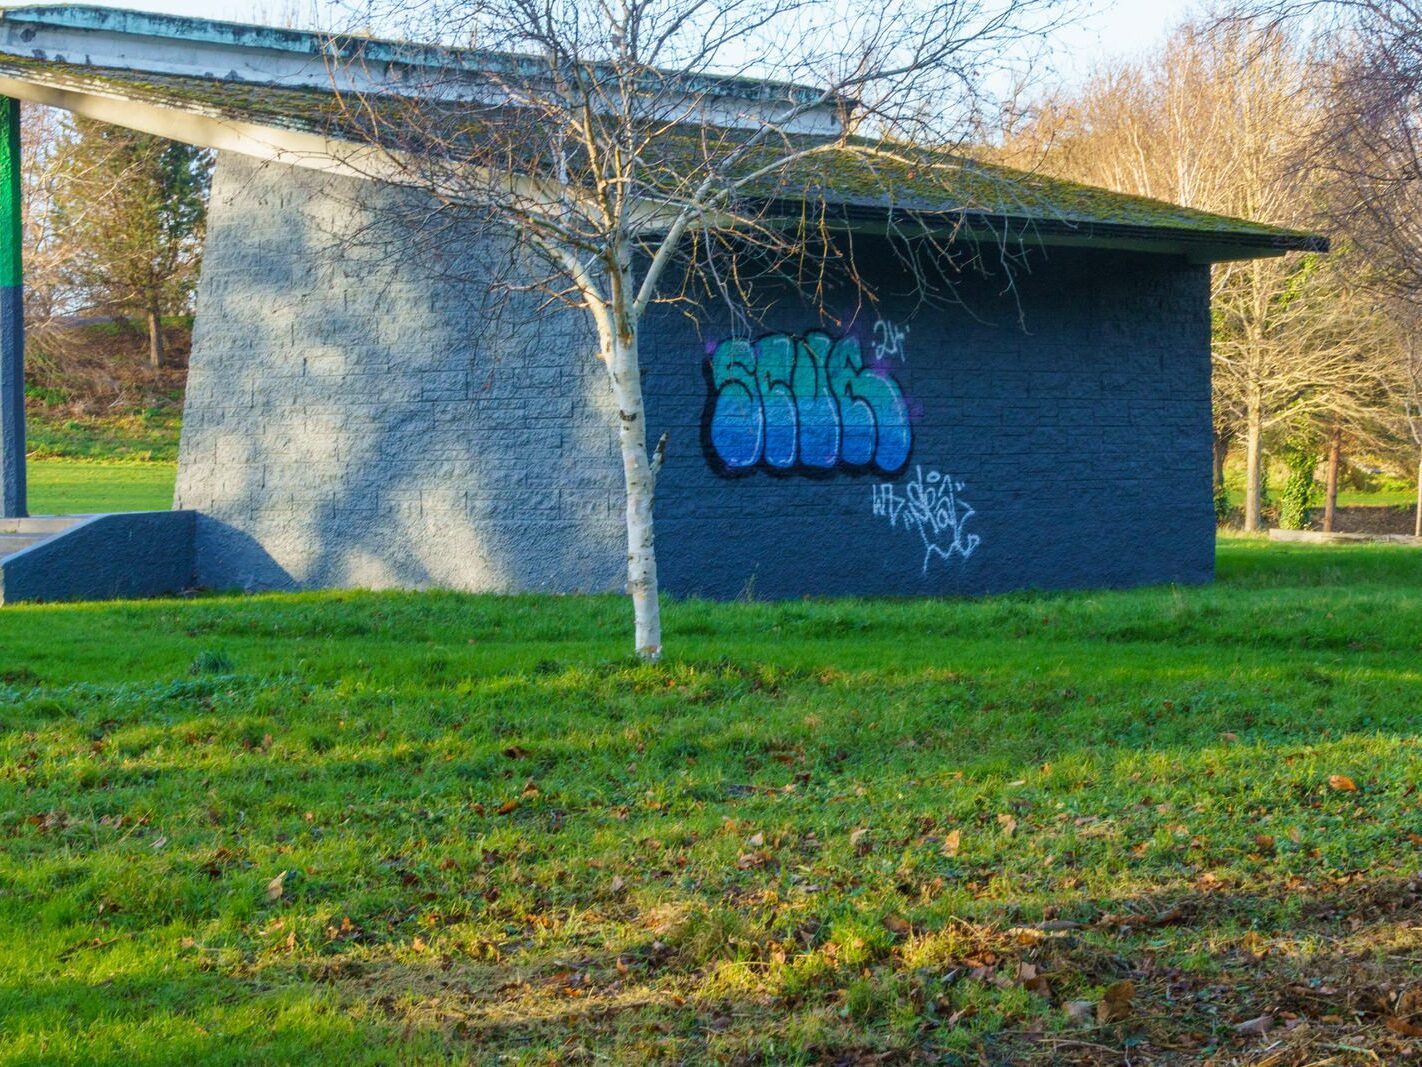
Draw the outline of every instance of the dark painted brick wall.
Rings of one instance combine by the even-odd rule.
[[[913,448],[906,472],[895,477],[841,471],[818,477],[761,470],[731,478],[717,476],[702,439],[708,386],[704,372],[707,347],[722,338],[713,324],[698,332],[682,318],[667,315],[645,340],[651,431],[670,430],[672,442],[658,500],[661,575],[666,589],[726,598],[750,588],[758,595],[985,592],[1032,586],[1048,588],[1206,581],[1213,573],[1214,517],[1211,504],[1208,271],[1171,258],[1056,249],[1018,281],[1018,293],[1003,295],[1000,285],[969,276],[955,283],[963,307],[931,311],[908,299],[890,299],[845,327],[823,322],[789,293],[766,327],[796,335],[814,328],[857,335],[867,358],[873,353],[878,314],[905,331],[901,355],[883,360],[882,369],[901,385],[911,413]],[[875,486],[902,499],[921,471],[925,485],[935,472],[963,485],[955,498],[973,509],[955,544],[951,525],[934,530],[874,512]],[[883,290],[908,291],[908,280],[884,273]],[[861,259],[893,260],[861,247]],[[927,551],[936,542],[948,558]]]

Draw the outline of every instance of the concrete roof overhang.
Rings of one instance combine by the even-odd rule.
[[[0,8],[0,94],[164,137],[269,161],[368,178],[400,180],[391,150],[345,133],[322,116],[322,108],[342,92],[406,94],[427,70],[487,105],[482,73],[522,61],[519,57],[80,6]],[[1081,246],[1177,255],[1202,263],[1282,255],[1291,251],[1327,252],[1327,238],[968,161],[958,161],[965,179],[962,191],[913,181],[913,168],[889,191],[865,188],[848,169],[805,175],[844,225],[860,230],[882,227],[890,216],[975,241],[999,240],[1007,232],[1041,246]],[[701,79],[687,91],[706,92],[714,106],[743,117],[813,90],[798,86],[733,79],[710,85]],[[803,135],[824,136],[839,119],[828,112],[811,116]],[[1011,186],[1014,195],[999,204],[985,188]],[[785,200],[786,211],[798,215],[795,202]]]

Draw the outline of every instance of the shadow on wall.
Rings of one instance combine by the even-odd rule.
[[[200,585],[252,589],[333,586],[589,591],[617,588],[623,574],[621,478],[610,399],[591,333],[574,313],[548,311],[531,295],[502,296],[493,283],[511,259],[508,243],[485,239],[419,247],[399,223],[414,195],[369,183],[223,155],[216,171],[186,403],[175,506],[197,510],[196,567]]]
[[[254,592],[264,590],[294,590],[301,584],[274,559],[256,539],[244,531],[198,513],[194,526],[193,534],[194,586],[207,586],[202,577],[203,561],[198,558],[198,546],[204,552],[238,564],[241,569],[233,569],[218,588]]]

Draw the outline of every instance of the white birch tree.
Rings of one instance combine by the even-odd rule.
[[[895,183],[909,173],[965,201],[964,178],[982,179],[968,164],[919,146],[951,144],[969,128],[985,79],[1023,39],[1041,33],[1063,15],[1061,0],[644,0],[378,0],[355,15],[358,24],[397,29],[404,39],[475,46],[462,70],[434,64],[394,93],[342,89],[343,122],[364,132],[378,162],[368,164],[376,176],[422,190],[432,205],[415,226],[497,232],[515,241],[524,273],[507,282],[577,309],[591,321],[615,406],[626,497],[627,589],[633,603],[637,655],[654,661],[662,650],[653,504],[667,437],[649,448],[642,384],[641,332],[650,308],[661,302],[750,304],[759,275],[791,276],[813,297],[829,264],[854,272],[846,236],[852,228],[826,192],[843,182],[892,207]],[[943,255],[956,234],[884,212],[881,230],[928,241]]]

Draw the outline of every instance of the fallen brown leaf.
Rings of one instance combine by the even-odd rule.
[[[282,897],[284,890],[284,882],[287,876],[288,872],[284,870],[268,882],[265,893],[267,902],[274,902]]]
[[[1266,1014],[1234,1025],[1233,1030],[1238,1034],[1250,1036],[1262,1036],[1268,1033],[1274,1026],[1274,1016]]]
[[[1328,784],[1330,788],[1336,791],[1351,792],[1356,792],[1358,788],[1354,780],[1345,775],[1336,774],[1328,776]]]
[[[1096,1006],[1097,1022],[1104,1023],[1119,1021],[1127,1018],[1131,1015],[1135,989],[1133,982],[1123,979],[1106,988],[1101,1001]]]
[[[906,936],[912,933],[912,925],[902,917],[892,914],[883,916],[882,924],[889,932],[899,936]]]
[[[1099,919],[1098,926],[1109,929],[1151,928],[1171,925],[1180,921],[1183,917],[1183,910],[1178,906],[1154,915],[1135,913],[1109,914]]]
[[[1410,1018],[1422,1014],[1422,986],[1412,986],[1399,995],[1393,1013],[1399,1017]]]
[[[944,855],[948,857],[956,857],[959,851],[961,842],[961,834],[959,830],[955,829],[945,835],[941,850]]]

